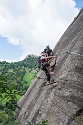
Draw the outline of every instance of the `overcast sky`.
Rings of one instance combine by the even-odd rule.
[[[32,54],[39,55],[44,48],[48,45],[53,49],[60,38],[69,25],[70,25],[79,12],[79,11],[83,6],[83,0],[59,0],[0,0],[0,60],[3,61],[3,60],[10,61],[19,61],[25,58],[28,54]]]

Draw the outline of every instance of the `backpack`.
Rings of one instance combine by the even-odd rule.
[[[46,52],[48,55],[49,57],[51,55],[52,51],[50,48],[47,48]]]

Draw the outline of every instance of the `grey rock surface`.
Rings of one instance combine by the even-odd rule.
[[[77,112],[81,109],[82,112],[83,110],[83,10],[81,10],[77,17],[76,17],[72,23],[67,29],[58,42],[53,51],[55,56],[57,54],[58,56],[55,68],[54,69],[54,75],[53,77],[56,82],[57,86],[50,90],[48,86],[44,87],[41,87],[44,82],[46,81],[45,74],[43,71],[38,71],[40,72],[36,75],[39,77],[43,78],[45,79],[39,79],[35,78],[32,83],[31,85],[23,97],[19,100],[18,105],[20,106],[21,110],[17,110],[17,119],[21,120],[21,124],[24,125],[26,125],[28,121],[29,122],[37,122],[42,121],[42,119],[48,120],[48,121],[47,125],[78,125],[78,123],[76,123],[74,119],[76,115]],[[54,61],[53,59],[53,61],[52,64]]]

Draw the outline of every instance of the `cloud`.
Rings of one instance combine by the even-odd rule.
[[[5,37],[8,38],[8,41],[13,44],[16,45],[20,45],[23,52],[23,54],[20,58],[20,59],[24,58],[27,54],[31,53],[36,54],[38,55],[46,45],[51,45],[49,46],[53,49],[63,33],[69,25],[73,20],[76,15],[77,17],[78,12],[79,12],[78,8],[75,7],[76,3],[72,0],[11,0],[0,0],[0,35]]]

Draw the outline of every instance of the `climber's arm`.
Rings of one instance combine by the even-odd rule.
[[[49,57],[45,57],[45,59],[57,58],[57,56],[47,56]]]

